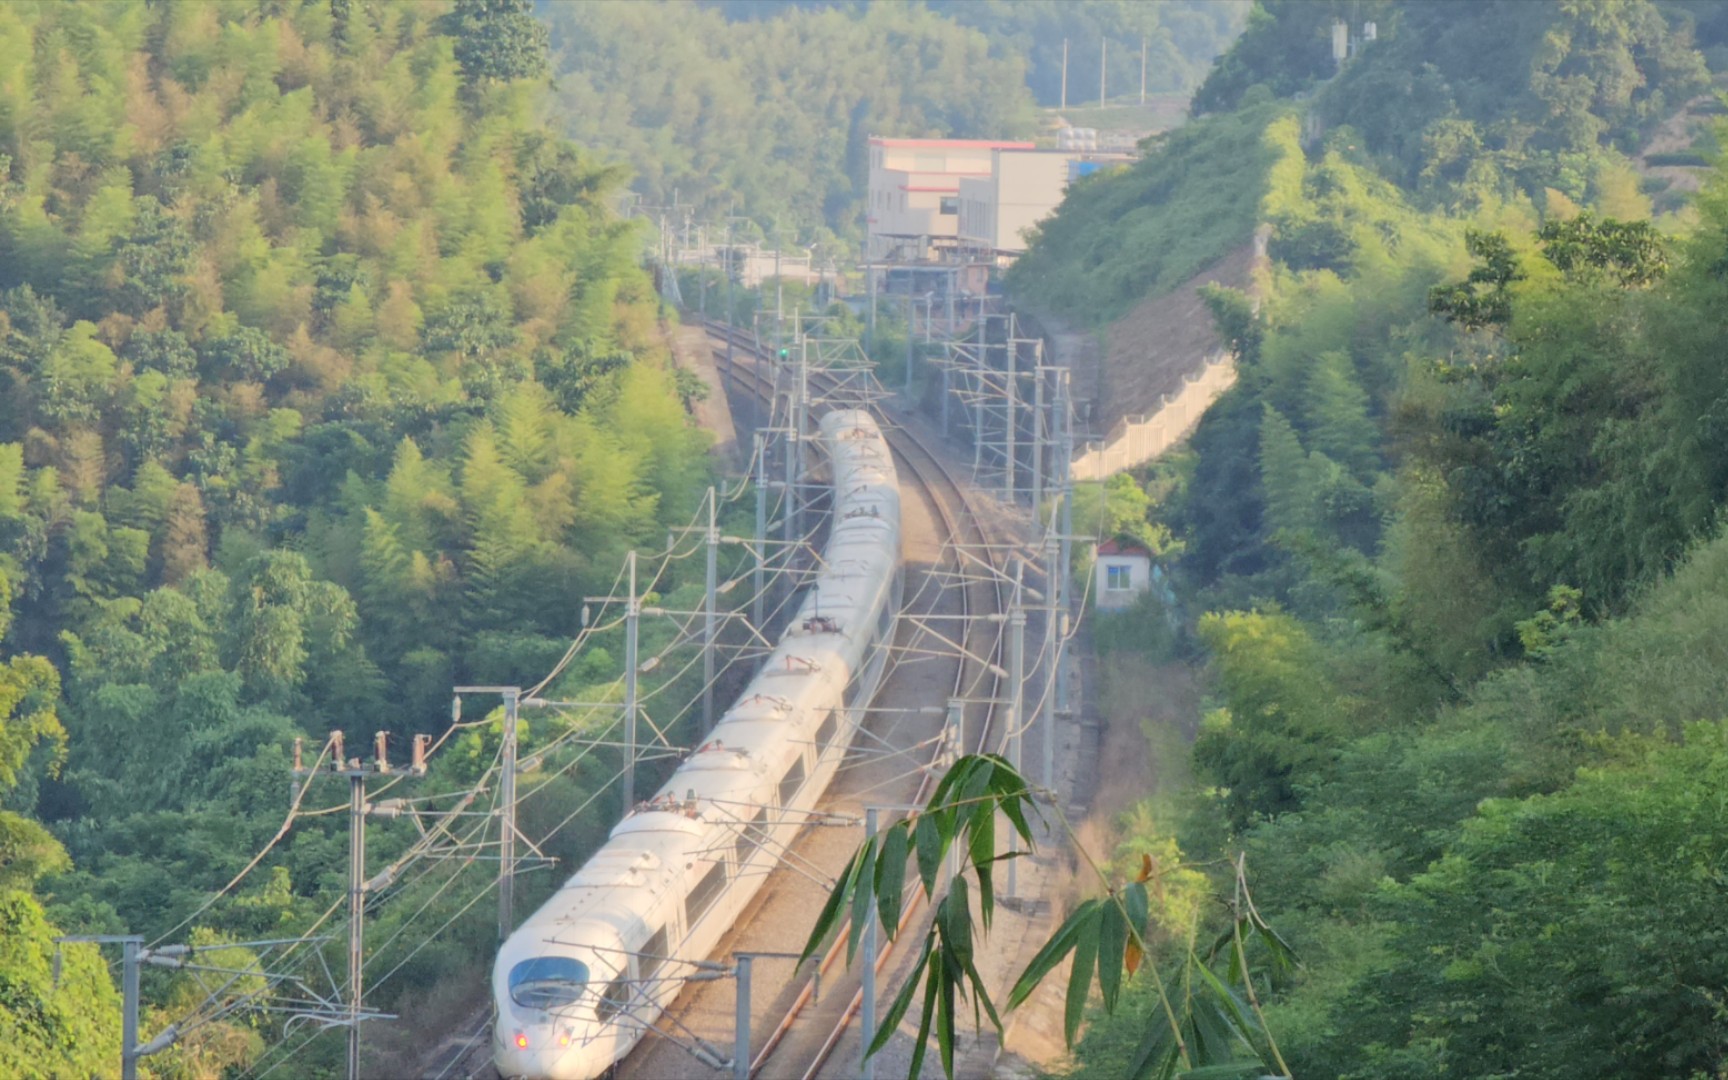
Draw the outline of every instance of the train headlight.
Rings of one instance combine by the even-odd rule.
[[[529,1040],[526,1034],[518,1031],[514,1038],[514,1045],[519,1049],[527,1049],[529,1045]]]
[[[560,1033],[558,1039],[560,1047],[568,1047],[570,1043],[571,1037],[569,1031],[565,1030]]]

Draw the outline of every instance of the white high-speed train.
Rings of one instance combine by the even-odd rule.
[[[533,1080],[593,1080],[627,1055],[680,990],[741,914],[832,778],[880,681],[902,596],[899,491],[888,445],[869,412],[832,411],[821,420],[821,439],[832,465],[833,518],[822,562],[789,627],[735,704],[653,798],[635,807],[613,830],[607,843],[503,944],[492,972],[494,1061],[503,1077]]]

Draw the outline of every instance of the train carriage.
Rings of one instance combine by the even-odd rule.
[[[631,809],[594,856],[510,936],[500,950],[493,971],[494,1059],[503,1076],[537,1080],[588,1080],[601,1075],[630,1051],[679,992],[695,961],[707,960],[755,894],[831,781],[881,679],[902,597],[899,491],[889,449],[875,420],[862,409],[827,413],[819,428],[833,476],[832,520],[820,564],[787,629],[735,703],[653,798]]]

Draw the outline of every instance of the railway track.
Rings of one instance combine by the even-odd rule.
[[[832,972],[843,954],[849,926],[841,928],[832,946],[820,957],[818,968],[776,1022],[764,1046],[753,1049],[751,1074],[812,1080],[821,1075],[858,1015],[862,1002],[861,971],[853,970],[837,975]],[[996,748],[995,699],[999,697],[996,674],[1003,644],[1000,624],[969,617],[1006,611],[1007,603],[1000,573],[970,581],[958,590],[964,653],[956,662],[951,696],[983,699],[982,720],[968,719],[968,750],[980,752]],[[917,431],[912,422],[892,426],[888,434],[902,477],[914,478],[938,520],[941,534],[962,545],[974,546],[993,562],[992,538],[984,524],[988,516],[976,505],[969,486],[955,477],[931,444],[931,435]],[[709,334],[722,340],[731,337],[734,351],[742,347],[746,362],[729,364],[716,353],[723,375],[748,385],[756,398],[771,397],[775,383],[762,371],[767,357],[750,336],[724,325],[708,324]],[[903,941],[919,939],[929,914],[922,907],[922,892],[914,889],[907,900],[897,936]],[[925,768],[905,804],[922,805],[937,779],[934,770]],[[808,372],[812,391],[835,388],[833,382],[819,367]],[[878,955],[878,972],[891,969],[893,945],[883,939]],[[816,979],[823,980],[826,1002],[814,1003]],[[805,1031],[800,1038],[790,1037],[801,1020]],[[880,825],[885,829],[894,819],[892,815]]]
[[[841,965],[848,928],[843,928],[812,971],[804,970],[775,997],[771,1016],[753,1023],[752,1077],[812,1079],[821,1076],[853,1027],[862,1002],[861,972]],[[966,654],[956,659],[948,695],[983,702],[966,715],[968,751],[997,750],[996,698],[1003,624],[973,617],[1008,610],[1002,573],[971,577],[949,597],[933,581],[932,610],[922,613],[932,620],[960,618],[959,638]],[[911,478],[923,502],[930,508],[938,535],[949,539],[942,552],[945,565],[932,565],[931,574],[958,574],[960,566],[952,544],[972,546],[994,564],[993,538],[986,527],[987,511],[977,504],[969,485],[955,477],[935,448],[936,437],[910,420],[885,426],[902,479]],[[684,993],[658,1025],[670,1039],[647,1038],[616,1072],[624,1080],[656,1080],[676,1076],[705,1077],[718,1075],[668,1042],[691,1032],[701,1020],[684,1014],[702,1009]],[[721,349],[713,357],[723,376],[771,409],[777,392],[769,355],[748,334],[715,322],[704,327],[718,341],[730,340],[736,358],[729,363]],[[486,1006],[462,1026],[470,1034],[453,1036],[424,1076],[489,1080],[497,1075],[491,1068]],[[870,804],[921,805],[937,778],[927,762],[904,787],[873,789]],[[898,937],[903,941],[919,941],[929,918],[920,901],[906,903]],[[739,925],[774,919],[772,882]],[[792,952],[801,948],[813,909],[787,929],[779,948]],[[834,865],[820,868],[832,880],[855,845],[855,834],[848,832],[842,844],[825,844],[839,853]],[[837,379],[815,366],[807,374],[812,395],[837,389]],[[844,772],[822,802],[825,810],[844,803],[853,784]],[[898,956],[883,934],[878,956],[878,973],[891,971]],[[730,986],[719,989],[729,1018],[732,995]],[[888,814],[879,824],[885,829],[896,817]],[[728,1032],[716,1042],[725,1047],[732,1036]]]

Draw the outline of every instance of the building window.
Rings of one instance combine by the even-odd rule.
[[[1131,589],[1131,572],[1129,566],[1117,566],[1113,565],[1106,568],[1106,589],[1113,592],[1122,591],[1127,591]]]
[[[959,207],[959,200],[957,196],[942,196],[939,203],[939,212],[943,215],[954,215],[958,213]]]

